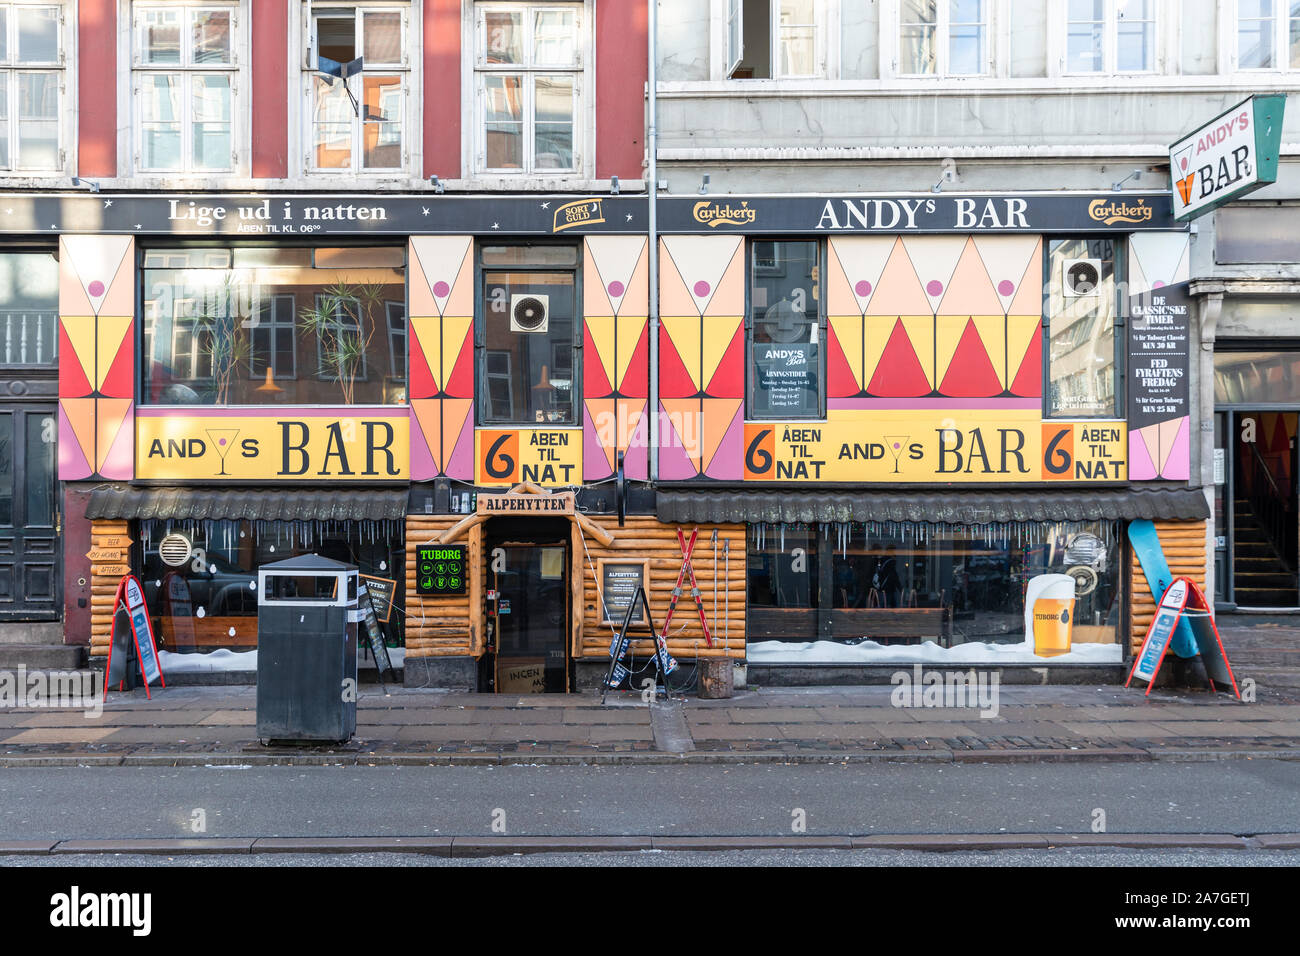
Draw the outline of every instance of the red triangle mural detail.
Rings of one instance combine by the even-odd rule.
[[[603,398],[611,394],[613,390],[597,350],[594,345],[588,328],[584,328],[584,369],[583,380],[584,398],[591,399]]]
[[[1001,394],[1002,388],[973,320],[969,318],[939,390],[945,395],[955,397],[987,397]]]
[[[636,398],[648,398],[648,345],[649,323],[646,323],[642,330],[622,380],[618,386],[618,395]]]
[[[409,391],[411,399],[423,399],[437,397],[438,390],[428,363],[422,341],[421,343],[413,325],[410,329],[411,345],[409,352],[410,376]]]
[[[473,357],[473,339],[472,326],[467,333],[444,391],[447,396],[462,398],[473,398],[474,392]]]
[[[659,354],[660,370],[660,398],[681,398],[697,395],[697,389],[675,348],[670,337],[665,328],[661,325]]]
[[[902,322],[899,318],[895,323],[867,390],[873,395],[884,397],[918,397],[928,395],[931,391],[931,387]]]
[[[1042,387],[1042,357],[1041,324],[1035,330],[1009,390],[1012,394],[1023,397],[1040,397]]]
[[[828,339],[829,347],[827,361],[829,392],[829,397],[844,397],[857,395],[859,390],[849,363],[833,329],[828,327]]]
[[[723,355],[706,389],[708,396],[721,398],[744,398],[744,325],[741,323]]]
[[[89,396],[93,390],[86,374],[80,363],[61,321],[59,327],[59,348],[58,352],[59,372],[59,397],[70,398]]]
[[[126,333],[100,390],[101,395],[118,398],[134,398],[134,337],[133,332],[134,320],[128,325]]]

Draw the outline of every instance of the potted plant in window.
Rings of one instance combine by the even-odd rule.
[[[299,310],[298,327],[305,334],[315,336],[320,346],[320,374],[338,383],[345,404],[354,405],[356,380],[364,373],[366,354],[376,329],[374,312],[383,305],[383,285],[376,283],[352,283],[342,280],[318,293],[313,306]]]
[[[247,362],[250,354],[250,343],[247,336],[240,334],[241,319],[227,311],[222,315],[205,314],[198,322],[199,346],[210,362],[215,404],[224,405],[229,403],[231,386],[237,369]]]

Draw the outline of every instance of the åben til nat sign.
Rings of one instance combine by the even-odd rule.
[[[1249,98],[1172,145],[1169,150],[1174,218],[1180,221],[1190,220],[1230,201],[1276,181],[1285,103],[1285,95],[1256,96]]]

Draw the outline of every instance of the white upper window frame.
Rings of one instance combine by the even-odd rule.
[[[1300,69],[1300,49],[1292,56],[1290,37],[1292,29],[1300,32],[1300,12],[1293,16],[1290,11],[1292,0],[1265,0],[1271,4],[1270,16],[1258,19],[1271,21],[1273,45],[1271,66],[1241,66],[1241,25],[1243,15],[1255,11],[1248,9],[1257,5],[1239,0],[1224,0],[1225,5],[1230,9],[1227,26],[1229,35],[1227,45],[1231,53],[1229,69],[1235,72],[1243,72],[1252,74],[1293,72]]]
[[[0,174],[8,178],[46,178],[64,175],[76,165],[68,161],[75,139],[75,110],[70,105],[75,102],[70,51],[75,49],[75,17],[69,15],[68,4],[62,0],[5,0],[0,6],[5,11],[3,28],[3,54],[0,58],[0,132],[6,147],[0,167]],[[19,75],[36,74],[57,79],[55,109],[53,119],[57,137],[54,165],[18,165],[22,119],[21,86]],[[42,10],[55,13],[57,50],[53,59],[36,58],[20,59],[18,11]]]
[[[770,76],[763,79],[780,80],[800,80],[823,79],[828,77],[827,39],[833,32],[828,21],[827,0],[813,0],[811,24],[791,24],[786,29],[811,26],[813,31],[813,70],[805,73],[788,72],[780,69],[782,61],[782,0],[767,0],[769,23],[769,42],[768,59]],[[729,79],[744,57],[744,0],[721,0],[722,34],[725,58],[723,76]]]
[[[464,0],[463,34],[464,92],[468,108],[463,140],[464,163],[469,181],[483,182],[489,180],[513,184],[527,181],[542,187],[555,187],[557,180],[591,180],[594,174],[594,122],[595,82],[594,13],[591,0]],[[537,167],[535,152],[535,78],[540,75],[571,75],[574,79],[573,108],[573,165],[566,168]],[[523,161],[521,169],[489,167],[487,163],[487,78],[504,74],[523,74]],[[577,43],[574,64],[552,65],[531,62],[532,13],[549,8],[574,10],[576,14]],[[525,60],[523,64],[491,64],[486,61],[485,15],[494,11],[519,12],[523,13]]]
[[[1147,0],[1149,16],[1138,20],[1151,23],[1151,34],[1147,49],[1148,64],[1140,69],[1121,68],[1119,62],[1119,26],[1126,18],[1126,0],[1103,0],[1102,20],[1096,22],[1101,24],[1101,64],[1097,69],[1087,70],[1073,69],[1069,57],[1069,39],[1071,24],[1084,21],[1072,21],[1068,1],[1053,5],[1054,22],[1050,20],[1053,37],[1058,43],[1058,75],[1068,77],[1123,76],[1146,76],[1164,72],[1164,64],[1168,54],[1163,45],[1177,32],[1169,28],[1169,11],[1164,0]]]
[[[936,21],[934,25],[936,61],[934,71],[908,71],[904,69],[904,50],[903,29],[910,23],[921,23],[922,21],[904,21],[904,0],[895,0],[891,6],[893,18],[890,24],[892,36],[889,48],[894,51],[892,75],[910,80],[986,78],[995,76],[995,33],[997,22],[997,0],[981,0],[981,19],[977,21],[958,21],[962,23],[978,23],[980,30],[980,44],[979,61],[982,68],[977,72],[954,72],[951,65],[952,13],[953,0],[936,0]],[[882,32],[886,24],[882,18]]]
[[[326,176],[363,180],[386,179],[407,179],[418,174],[423,133],[420,117],[422,94],[418,88],[424,72],[416,67],[422,62],[420,3],[408,0],[301,0],[298,43],[301,77],[298,84],[300,160],[296,174],[309,177]],[[364,118],[347,106],[353,125],[352,159],[349,167],[318,167],[315,163],[314,121],[317,36],[317,17],[323,12],[354,12],[358,26],[358,35],[363,46],[363,14],[367,12],[401,12],[402,56],[400,62],[388,64],[363,64],[363,73],[346,81],[363,110],[365,74],[401,75],[402,158],[399,166],[368,168],[363,165]]]

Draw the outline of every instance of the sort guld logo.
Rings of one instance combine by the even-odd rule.
[[[578,226],[597,224],[605,222],[602,199],[592,198],[568,202],[556,208],[553,218],[552,232],[557,233]]]

